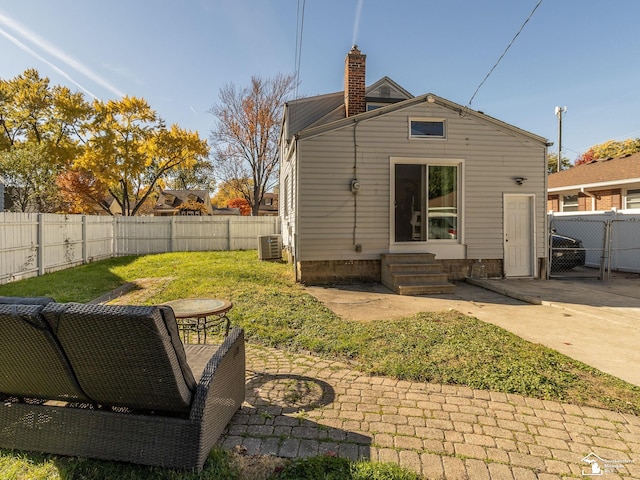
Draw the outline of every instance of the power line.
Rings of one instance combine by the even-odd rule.
[[[496,68],[525,27],[536,11],[541,4],[543,0],[539,0],[538,2],[522,25],[511,41],[488,73],[476,89],[474,93],[468,103],[467,108],[471,106],[473,100],[480,89],[484,84]]]
[[[302,41],[303,37],[304,23],[304,19],[306,0],[298,0],[297,20],[296,31],[296,41],[295,64],[295,74],[296,78],[295,91],[295,99],[298,99],[298,89],[301,65]]]

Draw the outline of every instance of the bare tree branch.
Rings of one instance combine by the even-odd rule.
[[[239,190],[252,207],[252,214],[257,216],[259,207],[265,192],[276,184],[278,171],[278,142],[283,105],[288,95],[292,92],[295,85],[295,76],[278,75],[274,78],[265,80],[258,77],[252,77],[250,86],[239,91],[234,84],[225,85],[219,92],[220,103],[212,107],[209,111],[216,119],[216,124],[211,132],[214,160],[220,183],[226,182]]]

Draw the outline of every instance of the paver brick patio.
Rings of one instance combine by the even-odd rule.
[[[557,480],[569,477],[580,477],[592,467],[582,459],[592,453],[605,460],[606,472],[626,478],[637,478],[640,473],[640,417],[605,410],[460,387],[403,381],[382,377],[369,377],[343,363],[333,362],[307,355],[296,355],[266,347],[247,345],[247,384],[246,401],[219,441],[223,448],[233,449],[242,445],[248,454],[270,454],[288,458],[313,456],[330,452],[347,458],[397,463],[427,478],[509,480]]]

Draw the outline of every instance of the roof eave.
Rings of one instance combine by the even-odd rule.
[[[463,106],[456,103],[431,94],[426,94],[427,97],[431,96],[434,100],[434,103],[439,104],[459,113],[461,116],[470,115],[482,121],[486,121],[497,126],[511,131],[529,138],[546,146],[550,146],[550,142],[545,138],[538,135],[497,119],[486,114]]]
[[[426,100],[426,98],[420,97],[416,97],[410,99],[395,103],[376,109],[364,112],[363,113],[351,116],[322,125],[305,129],[299,132],[295,136],[299,139],[308,138],[352,124],[367,120],[381,115],[417,104]]]
[[[565,191],[587,189],[599,188],[640,183],[640,177],[625,179],[618,180],[614,180],[602,182],[597,182],[582,184],[577,184],[554,187],[548,188],[548,193],[553,193]]]
[[[411,107],[420,103],[425,102],[436,104],[449,109],[457,113],[462,116],[466,115],[470,115],[479,120],[490,123],[502,129],[508,130],[516,134],[524,136],[532,140],[542,144],[546,147],[550,144],[547,139],[494,118],[487,115],[460,105],[432,94],[428,93],[423,95],[399,102],[373,110],[315,127],[305,129],[294,135],[298,139],[308,138],[355,123],[373,118],[395,111]]]

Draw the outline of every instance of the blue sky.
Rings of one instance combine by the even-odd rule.
[[[132,0],[30,0],[26,2],[0,0],[0,79],[10,79],[33,67],[54,84],[62,84],[105,100],[127,95],[142,97],[170,124],[176,123],[207,138],[214,122],[207,110],[218,101],[218,92],[223,85],[248,86],[252,74],[267,78],[296,71],[296,46],[302,24],[299,97],[343,90],[344,59],[353,42],[367,55],[367,85],[387,75],[416,96],[429,92],[466,106],[477,88],[540,0],[307,0],[156,0],[152,1]],[[514,43],[474,98],[471,107],[557,143],[549,151],[557,152],[558,121],[554,111],[556,106],[568,107],[563,119],[563,154],[572,160],[590,146],[611,139],[640,138],[640,66],[637,61],[640,49],[637,21],[640,16],[640,0],[543,0]],[[304,22],[298,11],[304,3]]]

